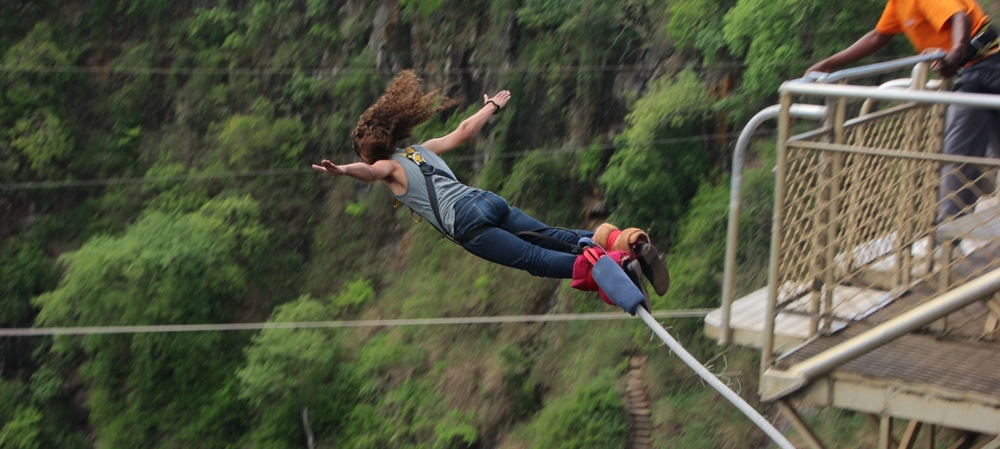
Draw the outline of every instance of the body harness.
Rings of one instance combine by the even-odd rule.
[[[425,180],[430,204],[436,220],[439,226],[444,227],[440,212],[436,193],[432,177],[436,175],[443,176],[457,182],[455,178],[446,171],[438,170],[424,159],[420,153],[411,147],[403,149],[406,158],[417,164]],[[546,229],[563,229],[561,228],[545,228],[532,231],[524,231],[514,234],[521,238],[534,237],[552,241],[571,249],[572,254],[580,254],[584,250],[580,246],[571,244],[541,233]],[[485,232],[491,228],[498,227],[491,224],[486,224],[467,231],[460,240],[446,233],[443,228],[435,227],[444,237],[460,245],[467,243]],[[421,221],[419,216],[411,208],[411,219],[415,222]],[[393,208],[399,208],[404,204],[397,200]],[[564,229],[571,232],[575,231]]]
[[[443,227],[443,221],[440,214],[436,192],[432,178],[433,175],[437,174],[456,181],[448,172],[436,170],[434,166],[426,162],[420,153],[415,150],[411,147],[404,148],[406,158],[416,163],[424,177],[428,194],[429,201],[436,220],[439,225],[434,227],[446,238],[461,243],[446,233]],[[411,208],[411,219],[415,222],[421,221],[419,216]],[[403,203],[397,200],[393,207],[397,208],[401,207]]]
[[[966,66],[976,61],[983,59],[996,53],[1000,48],[1000,37],[989,21],[983,24],[970,41],[970,51],[967,51],[966,61],[961,66]]]

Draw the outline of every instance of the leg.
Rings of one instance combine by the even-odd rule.
[[[547,249],[534,245],[503,229],[496,227],[488,229],[478,236],[461,246],[471,253],[491,262],[497,263],[509,267],[524,270],[535,276],[562,279],[572,278],[573,266],[578,256],[571,253]]]
[[[543,238],[522,237],[531,243],[547,249],[565,252],[569,252],[570,248],[577,245],[581,237],[590,237],[594,234],[589,231],[582,230],[570,231],[572,230],[550,228],[546,225],[538,220],[528,215],[516,207],[510,207],[510,212],[503,224],[503,228],[514,234],[526,231],[536,231],[544,235],[554,238],[572,246],[561,245]]]
[[[502,198],[489,192],[480,192],[469,198],[461,200],[456,206],[455,236],[460,238],[467,232],[485,225],[491,226],[479,235],[462,245],[464,249],[486,260],[506,266],[524,270],[535,276],[555,278],[571,278],[577,256],[567,251],[568,247],[552,242],[545,241],[552,249],[530,243],[513,234],[522,230],[537,230],[546,226],[516,209],[510,208]],[[578,237],[571,232],[563,232],[552,236],[576,245]]]
[[[993,111],[953,105],[947,111],[943,153],[949,155],[981,157],[985,155],[985,150],[990,138],[990,126],[993,122]],[[975,166],[947,163],[942,166],[939,193],[939,205],[938,222],[943,221],[961,214],[965,208],[974,204],[977,199],[977,193],[966,185],[978,179],[981,174],[980,170]]]

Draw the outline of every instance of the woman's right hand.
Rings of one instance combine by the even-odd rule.
[[[512,94],[507,90],[502,90],[492,97],[492,98],[485,94],[484,95],[484,105],[492,102],[497,105],[498,109],[497,112],[504,107],[510,99]]]
[[[332,176],[342,176],[347,174],[345,168],[334,164],[330,161],[325,159],[321,161],[321,165],[313,164],[312,168],[318,171],[324,172]]]

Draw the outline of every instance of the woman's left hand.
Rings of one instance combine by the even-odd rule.
[[[497,112],[504,107],[510,99],[512,94],[507,90],[502,90],[492,97],[492,98],[485,94],[484,95],[484,105],[491,103],[491,102],[497,106]]]

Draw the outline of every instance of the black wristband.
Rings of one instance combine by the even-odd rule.
[[[501,110],[500,106],[492,100],[487,100],[487,103],[492,104],[494,105],[496,109],[495,110],[493,114],[495,115],[496,114]]]

